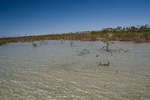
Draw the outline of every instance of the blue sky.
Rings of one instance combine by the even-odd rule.
[[[95,30],[99,30],[106,27],[127,26],[133,25],[137,25],[150,24],[150,0],[0,0],[0,37],[6,36],[18,36],[28,34],[26,35],[47,34],[55,33],[72,32],[80,31]]]

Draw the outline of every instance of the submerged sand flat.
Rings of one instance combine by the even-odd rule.
[[[15,70],[14,70],[9,73],[14,73],[16,74],[12,74],[12,79],[5,80],[1,80],[0,83],[0,98],[4,100],[102,100],[149,100],[150,98],[150,77],[147,76],[131,75],[127,73],[117,72],[112,71],[108,70],[97,70],[99,71],[91,70],[77,71],[73,70],[50,69],[37,72],[31,71],[19,70],[19,72]]]
[[[24,44],[25,43],[13,44],[5,45],[0,48],[1,53],[0,54],[0,100],[150,100],[150,80],[149,59],[150,55],[148,54],[150,46],[149,44],[140,45],[128,44],[121,44],[121,47],[127,48],[131,51],[126,54],[122,54],[114,53],[114,55],[109,58],[111,65],[106,67],[98,66],[99,58],[94,57],[97,53],[95,49],[100,43],[85,43],[75,42],[74,47],[70,47],[68,42],[61,44],[56,41],[50,41],[49,45],[44,45],[40,47],[35,48],[34,49],[30,43]],[[78,56],[78,52],[84,48],[89,49],[90,53],[86,55],[82,56]],[[100,52],[101,59],[105,57],[105,52]]]

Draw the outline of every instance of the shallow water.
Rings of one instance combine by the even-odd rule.
[[[74,41],[73,44],[68,41],[61,43],[61,41],[47,41],[42,44],[39,42],[37,42],[38,46],[33,48],[32,43],[13,43],[1,46],[0,49],[0,100],[63,100],[120,100],[149,100],[150,98],[150,49],[150,43],[136,44],[128,42],[116,42],[111,45],[112,53],[108,53],[104,50],[100,48],[106,45],[101,42],[86,42]],[[110,66],[102,66],[98,63],[105,63],[108,61],[110,62]],[[127,52],[122,51],[124,50],[127,51]]]

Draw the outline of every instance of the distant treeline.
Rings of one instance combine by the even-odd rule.
[[[90,41],[106,40],[113,41],[126,41],[143,42],[150,42],[150,26],[146,24],[147,25],[137,26],[123,27],[119,26],[115,28],[106,28],[101,30],[95,31],[90,31],[80,32],[70,33],[54,34],[47,35],[31,36],[16,37],[4,38],[0,38],[0,45],[7,44],[5,43],[20,42],[30,42],[42,40],[73,40]]]

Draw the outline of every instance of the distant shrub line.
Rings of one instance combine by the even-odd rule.
[[[115,41],[125,41],[142,42],[150,42],[150,29],[149,25],[145,24],[147,25],[138,26],[124,27],[119,26],[115,28],[107,28],[97,31],[93,31],[79,32],[71,33],[55,34],[46,35],[32,36],[15,37],[7,38],[0,38],[0,45],[6,44],[6,43],[23,42],[30,42],[42,40],[73,40],[90,41],[96,41],[101,40],[106,41],[104,40]]]

